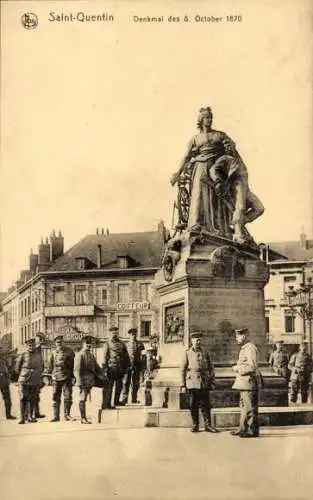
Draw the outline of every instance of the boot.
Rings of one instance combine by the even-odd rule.
[[[31,401],[29,404],[29,417],[28,419],[29,423],[36,423],[37,421],[37,420],[34,415],[35,415],[35,404]]]
[[[49,421],[52,422],[56,422],[60,421],[60,403],[53,402],[53,418]]]
[[[205,432],[217,433],[221,432],[220,431],[211,425],[211,419],[210,414],[208,414],[204,416],[204,421],[205,429],[204,427]]]
[[[70,415],[71,405],[71,403],[67,401],[64,401],[64,419],[67,421],[71,421],[72,419]]]
[[[85,402],[81,401],[79,404],[79,406],[81,417],[81,424],[91,424],[86,417],[86,407]]]
[[[25,424],[26,418],[26,406],[25,402],[21,400],[20,403],[20,419],[18,423],[19,424]]]
[[[41,414],[40,415],[39,405],[39,401],[36,401],[35,405],[34,403],[34,411],[36,420],[38,418],[45,418],[45,415]]]
[[[15,416],[11,415],[11,400],[7,399],[5,399],[5,405],[6,419],[11,420],[15,420],[16,418]]]

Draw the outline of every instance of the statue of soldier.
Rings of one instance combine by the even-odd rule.
[[[143,367],[142,353],[145,348],[142,342],[137,340],[137,335],[138,331],[137,328],[131,328],[128,332],[130,336],[130,340],[128,341],[126,345],[130,361],[130,365],[126,372],[122,397],[122,401],[121,401],[123,405],[127,404],[128,400],[130,387],[131,387],[131,404],[140,403],[137,399],[138,392],[140,385],[140,377]]]
[[[70,413],[72,402],[72,393],[74,373],[74,359],[75,355],[73,350],[64,345],[62,335],[56,335],[54,338],[55,348],[50,357],[48,365],[48,371],[52,376],[53,393],[52,397],[53,401],[53,417],[51,422],[55,422],[60,421],[60,408],[62,389],[64,396],[64,418],[67,422],[71,420]]]
[[[302,403],[307,403],[308,399],[308,392],[309,388],[310,376],[312,372],[312,360],[311,356],[307,352],[307,344],[303,342],[299,345],[299,351],[292,355],[289,362],[288,367],[291,373],[290,376],[290,400],[293,404],[297,402],[298,393],[300,392],[301,398]]]
[[[210,232],[212,226],[210,210],[212,209],[209,197],[208,183],[212,183],[216,195],[223,198],[230,193],[233,207],[232,213],[233,239],[239,243],[244,243],[250,238],[244,226],[248,223],[253,221],[265,211],[263,205],[256,195],[251,192],[249,187],[247,170],[235,147],[235,143],[223,132],[212,129],[213,114],[210,107],[202,107],[199,112],[197,125],[200,131],[189,142],[186,153],[177,172],[173,175],[171,180],[172,186],[176,183],[183,172],[187,170],[191,170],[192,184],[187,231],[198,231],[204,229]]]
[[[76,354],[74,362],[74,372],[76,380],[76,384],[79,388],[80,393],[79,400],[79,407],[81,418],[81,424],[92,424],[86,417],[86,404],[87,398],[90,393],[92,388],[95,384],[96,378],[100,379],[103,377],[101,368],[98,364],[94,355],[92,354],[91,349],[93,338],[87,335],[82,338],[82,349]]]
[[[273,370],[276,374],[283,377],[288,383],[289,377],[288,363],[289,359],[287,354],[283,348],[283,341],[280,341],[275,344],[276,349],[270,354],[269,364]]]
[[[237,364],[233,366],[233,370],[236,374],[236,378],[232,388],[240,391],[240,422],[238,430],[232,431],[231,434],[242,438],[259,437],[259,432],[258,407],[259,401],[259,393],[262,383],[262,377],[258,368],[258,357],[259,355],[257,347],[251,342],[249,336],[250,334],[247,328],[235,329],[237,344],[241,346]]]
[[[109,340],[105,343],[104,348],[103,366],[104,376],[107,381],[107,385],[104,387],[103,392],[102,409],[113,409],[117,406],[121,405],[120,397],[123,386],[123,379],[130,366],[130,361],[128,352],[125,343],[119,339],[119,332],[118,327],[111,327],[109,330]],[[114,391],[113,406],[112,403],[112,399],[113,389]]]
[[[18,379],[20,402],[20,419],[19,424],[24,424],[27,420],[32,423],[38,421],[34,416],[35,407],[38,395],[41,385],[41,376],[44,369],[44,363],[41,351],[36,348],[36,342],[34,338],[31,338],[26,341],[27,350],[21,354],[17,361],[16,372]]]
[[[9,366],[2,347],[0,345],[0,388],[4,402],[5,408],[6,419],[15,421],[16,417],[11,414],[11,408],[12,406],[10,388],[10,373]]]
[[[214,382],[214,368],[211,362],[210,355],[204,348],[202,344],[202,336],[201,332],[193,332],[191,335],[191,347],[185,350],[181,366],[181,390],[184,394],[188,389],[190,398],[190,409],[192,420],[192,425],[191,432],[195,433],[199,432],[199,408],[202,413],[206,432],[219,432],[211,424],[211,418],[210,411],[211,407],[210,400],[210,390],[213,386]]]

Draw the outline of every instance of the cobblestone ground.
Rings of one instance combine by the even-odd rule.
[[[120,428],[98,425],[83,426],[78,422],[61,422],[53,424],[44,419],[35,424],[19,425],[14,421],[7,421],[2,418],[0,424],[0,500],[46,500],[153,499],[260,500],[308,500],[312,498],[313,457],[313,427],[273,428],[262,428],[261,438],[246,440],[233,437],[227,431],[215,435],[206,433],[190,434],[189,429],[143,428]],[[51,389],[44,389],[42,396],[42,411],[50,415]],[[101,393],[95,390],[89,408],[89,414],[95,417]],[[78,414],[76,403],[73,414]],[[15,387],[12,391],[15,400]]]

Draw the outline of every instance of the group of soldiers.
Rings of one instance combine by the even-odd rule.
[[[91,350],[94,338],[88,335],[83,337],[81,350],[75,354],[73,350],[65,345],[61,334],[54,337],[54,347],[45,370],[42,348],[43,337],[39,336],[26,340],[26,350],[19,356],[11,375],[4,357],[0,356],[0,386],[5,404],[6,414],[7,419],[16,419],[11,413],[10,379],[17,380],[18,384],[20,403],[20,424],[37,422],[37,418],[44,418],[39,409],[40,391],[43,386],[43,380],[48,377],[52,379],[52,405],[53,413],[51,422],[60,422],[60,412],[62,392],[63,396],[64,420],[72,420],[71,415],[73,384],[77,385],[79,389],[79,408],[82,425],[91,423],[86,416],[86,402],[93,386],[102,387],[102,409],[113,409],[117,406],[123,406],[127,404],[130,398],[130,403],[138,403],[138,393],[140,386],[140,382],[145,376],[149,377],[157,364],[157,352],[155,346],[145,347],[143,343],[137,339],[137,329],[132,327],[129,331],[130,340],[126,343],[119,338],[119,332],[117,327],[111,327],[109,333],[109,338],[104,347],[104,354],[101,366],[97,361]]]
[[[307,345],[304,341],[300,343],[298,352],[292,354],[290,358],[283,347],[283,341],[276,342],[275,349],[270,355],[269,364],[277,375],[282,376],[289,385],[289,395],[291,403],[296,403],[300,392],[302,403],[307,403],[310,379],[311,374],[313,370],[312,358],[307,351]]]

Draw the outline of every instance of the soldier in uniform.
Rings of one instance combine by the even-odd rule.
[[[123,378],[130,365],[130,361],[128,352],[125,343],[119,339],[118,327],[111,327],[109,330],[109,339],[104,346],[104,358],[103,363],[104,375],[107,380],[107,385],[103,390],[103,394],[102,409],[112,409],[121,404],[120,397],[123,385]],[[111,401],[112,397],[113,389],[114,388],[114,398],[113,406]]]
[[[17,418],[11,414],[11,406],[12,408],[10,389],[10,372],[8,363],[4,352],[0,346],[0,388],[4,402],[5,408],[6,419],[10,420],[14,420]]]
[[[93,338],[90,336],[86,336],[82,338],[82,349],[75,355],[74,372],[76,380],[76,384],[79,388],[80,392],[79,403],[79,407],[81,418],[81,423],[84,424],[92,424],[86,417],[86,400],[92,388],[95,384],[96,377],[101,378],[103,377],[101,369],[97,362],[95,357],[91,352],[91,347]]]
[[[259,355],[257,347],[249,340],[249,330],[246,328],[235,329],[236,341],[241,347],[237,364],[233,366],[233,370],[236,374],[236,378],[232,388],[240,391],[240,424],[238,430],[232,431],[230,434],[244,438],[249,437],[259,437],[258,407],[259,395],[259,390],[261,387],[261,375],[258,369],[258,357]]]
[[[269,364],[277,375],[284,377],[287,382],[288,382],[289,378],[288,361],[288,356],[286,352],[284,351],[282,346],[283,342],[284,341],[281,341],[276,343],[276,347],[275,351],[272,352],[269,360]]]
[[[27,350],[21,354],[17,362],[16,372],[18,376],[19,391],[20,399],[20,419],[19,424],[24,424],[27,420],[30,422],[37,422],[36,418],[33,416],[36,403],[36,399],[41,385],[41,376],[44,369],[44,364],[42,354],[36,347],[35,340],[36,339],[32,338],[26,341]]]
[[[39,402],[40,404],[40,392],[42,387],[41,383],[38,387],[38,391],[36,396],[35,399],[34,407],[32,417],[36,419],[41,418],[45,418],[45,415],[40,413]],[[44,344],[45,338],[43,334],[38,332],[35,336],[35,342],[36,348],[41,355],[42,353],[42,345]]]
[[[131,403],[138,403],[137,398],[138,391],[140,386],[140,376],[143,366],[142,353],[145,348],[143,343],[137,340],[137,336],[138,330],[135,328],[131,328],[128,332],[130,336],[130,340],[128,341],[126,345],[130,361],[130,365],[126,373],[123,391],[122,400],[122,404],[125,405],[128,401],[129,391],[131,385]]]
[[[191,432],[199,432],[199,409],[201,409],[204,421],[206,432],[219,432],[211,424],[210,408],[211,409],[209,392],[214,383],[214,368],[211,362],[209,354],[204,348],[202,344],[202,334],[199,332],[193,332],[191,335],[191,347],[185,350],[181,366],[181,389],[184,394],[188,389],[190,398],[190,408],[192,420],[192,427]]]
[[[310,356],[307,352],[307,346],[303,341],[299,347],[298,352],[292,355],[290,359],[288,367],[291,372],[290,379],[290,400],[293,404],[297,402],[298,393],[301,392],[301,397],[302,403],[307,403],[308,397],[308,393],[310,377],[312,370],[312,360]]]
[[[62,389],[64,396],[64,420],[71,421],[70,413],[72,402],[72,390],[74,374],[73,372],[74,368],[74,351],[63,344],[63,335],[58,335],[54,338],[55,344],[55,350],[53,351],[49,360],[48,368],[48,372],[52,374],[53,388],[53,417],[51,422],[56,422],[60,420],[60,409]]]

